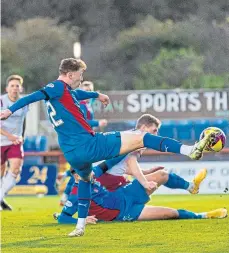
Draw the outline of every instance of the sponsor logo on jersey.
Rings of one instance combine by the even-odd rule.
[[[67,201],[65,205],[67,207],[72,207],[73,206],[72,202],[68,201]]]
[[[82,206],[87,207],[87,204],[78,203],[79,206]]]
[[[133,219],[134,218],[130,216],[132,215],[127,214],[129,215],[127,215],[123,217],[123,221],[132,221]]]
[[[54,84],[52,83],[50,83],[45,86],[48,87],[53,88],[54,86]]]

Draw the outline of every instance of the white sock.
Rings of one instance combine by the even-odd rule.
[[[194,147],[194,145],[192,146],[186,145],[182,145],[180,149],[180,154],[188,156],[190,155]]]
[[[201,213],[198,213],[198,215],[201,215],[203,219],[207,219],[207,213],[205,212]]]
[[[78,218],[78,222],[77,223],[76,228],[78,228],[82,229],[83,227],[83,230],[86,224],[86,218]]]
[[[16,184],[16,175],[14,174],[10,171],[5,175],[7,176],[3,177],[2,181],[0,197],[0,201],[2,201],[4,197]]]
[[[68,199],[68,195],[65,193],[63,193],[61,197],[61,201],[66,202]]]
[[[191,191],[194,187],[194,183],[193,182],[189,182],[189,188],[188,186],[187,191]]]
[[[67,171],[63,173],[62,174],[62,180],[65,180],[68,175],[67,176]]]

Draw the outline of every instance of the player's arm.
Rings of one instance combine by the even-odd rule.
[[[93,167],[93,171],[96,178],[100,177],[100,176],[108,171],[114,166],[117,164],[126,157],[126,153],[125,155],[121,155],[117,157],[104,161]]]
[[[20,144],[22,141],[22,137],[14,135],[5,130],[1,127],[0,130],[0,134],[7,137],[14,145]]]
[[[134,155],[130,154],[126,160],[126,162],[125,160],[127,166],[126,173],[127,174],[134,176],[145,189],[150,191],[151,190],[157,188],[157,183],[150,181],[152,182],[148,182],[141,169],[137,160],[137,156],[133,154]]]
[[[24,138],[26,126],[26,117],[23,122],[22,136]]]
[[[91,127],[103,127],[107,126],[107,120],[106,119],[102,119],[100,120],[86,120]]]
[[[55,98],[58,98],[62,96],[64,91],[64,86],[61,84],[63,83],[50,83],[43,88],[37,91],[18,100],[8,109],[1,112],[0,120],[1,119],[7,119],[11,114],[20,109],[32,103],[43,100],[47,100]]]
[[[99,97],[99,93],[97,92],[90,91],[86,91],[79,89],[77,89],[73,91],[74,94],[79,101],[88,99],[93,98],[97,98]]]
[[[90,120],[87,120],[87,112],[88,112],[87,108],[85,104],[80,104],[80,108],[83,113],[84,116],[88,124],[92,127],[98,127],[99,125],[99,121],[97,120],[92,120],[94,119]]]
[[[71,216],[63,215],[61,213],[57,219],[59,224],[75,224],[77,223],[78,219]],[[86,224],[96,224],[98,220],[94,215],[92,216],[87,216],[86,220]]]
[[[13,113],[29,104],[42,100],[46,98],[44,94],[40,91],[37,91],[20,99],[15,102],[12,106],[7,109],[2,111],[1,114],[1,120],[6,119]]]
[[[105,106],[109,104],[110,101],[108,96],[99,92],[92,92],[86,91],[79,89],[73,91],[77,99],[77,100],[81,101],[79,100],[84,100],[93,98],[97,98],[100,102],[104,104]]]

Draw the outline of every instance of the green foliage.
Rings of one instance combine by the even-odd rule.
[[[83,50],[83,58],[88,65],[87,78],[95,81],[101,89],[134,89],[136,84],[133,79],[139,75],[139,66],[152,62],[160,53],[163,47],[169,51],[192,48],[195,60],[188,58],[192,63],[189,69],[181,64],[181,58],[176,64],[182,68],[178,72],[182,77],[177,85],[185,87],[200,87],[202,81],[207,87],[212,87],[217,83],[222,83],[229,72],[229,43],[228,16],[229,6],[228,1],[222,0],[215,1],[209,0],[172,1],[168,0],[105,0],[92,1],[88,0],[67,0],[63,1],[51,0],[2,0],[2,25],[8,27],[7,33],[2,32],[3,43],[2,54],[3,58],[2,63],[2,81],[4,82],[7,75],[16,72],[23,74],[27,83],[32,83],[27,89],[28,91],[34,84],[34,76],[36,76],[35,87],[48,81],[56,76],[59,59],[72,55],[72,43],[79,37]],[[200,75],[196,75],[195,64],[199,64],[200,58],[202,63],[200,70]],[[171,82],[161,84],[156,88],[169,87]],[[79,27],[79,32],[72,29],[73,25]],[[36,21],[41,24],[31,24],[31,18]],[[11,53],[6,45],[10,45]],[[211,83],[207,86],[207,80]]]
[[[123,88],[129,87],[134,89],[163,88],[172,88],[176,87],[187,88],[199,88],[203,87],[201,81],[206,82],[206,80],[212,80],[210,85],[204,84],[207,87],[224,87],[228,84],[225,76],[229,71],[229,36],[227,23],[223,23],[219,25],[213,25],[201,20],[195,19],[175,23],[170,20],[163,22],[157,20],[151,16],[147,16],[144,21],[139,22],[135,27],[121,32],[113,45],[109,45],[108,49],[104,54],[104,66],[113,72],[117,83],[124,81]],[[124,65],[125,73],[123,70]]]
[[[144,64],[140,64],[139,70],[137,75],[134,79],[134,89],[156,89],[161,88],[165,89],[182,88],[188,88],[192,89],[197,88],[223,88],[228,86],[228,75],[223,75],[205,74],[203,68],[204,57],[198,54],[191,48],[187,49],[183,48],[176,50],[170,50],[162,48],[159,53],[153,60],[149,62]]]
[[[199,56],[195,53],[193,49],[188,49],[182,48],[178,50],[161,49],[158,55],[149,63],[141,64],[139,69],[139,73],[134,82],[134,87],[137,89],[147,89],[168,88],[177,88],[182,87],[183,82],[189,77],[193,79],[202,73],[202,69],[203,57]]]
[[[229,88],[229,77],[228,73],[220,75],[208,74],[203,74],[199,76],[196,77],[198,78],[194,78],[190,77],[183,82],[182,88],[222,88]]]
[[[30,19],[26,21],[21,21],[17,22],[14,28],[6,28],[3,30],[4,38],[2,46],[2,63],[4,72],[2,76],[2,81],[3,83],[8,75],[14,73],[21,74],[25,80],[25,90],[30,91],[40,87],[42,85],[56,78],[58,74],[58,67],[61,59],[63,58],[72,57],[73,53],[73,44],[77,39],[77,32],[74,28],[70,28],[66,25],[57,25],[57,20],[36,18],[37,19]]]
[[[5,84],[5,82],[8,76],[13,73],[17,73],[23,75],[23,68],[22,66],[23,64],[20,58],[18,48],[14,41],[8,40],[7,41],[4,37],[1,42],[1,48],[2,46],[1,54],[2,52],[1,59],[1,74],[2,84]]]

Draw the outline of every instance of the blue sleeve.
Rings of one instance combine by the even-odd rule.
[[[46,86],[41,89],[41,92],[45,93],[46,97],[46,101],[47,100],[55,98],[59,98],[63,95],[64,91],[64,85],[63,83],[59,81],[55,81],[55,82],[47,84]]]
[[[99,125],[99,121],[97,120],[92,120],[94,119],[90,120],[87,120],[87,106],[86,108],[85,104],[80,104],[80,108],[83,113],[84,116],[86,120],[91,127],[98,127]]]
[[[86,108],[85,104],[81,104],[80,102],[80,108],[83,113],[85,119],[87,119],[87,106]]]
[[[94,173],[96,178],[99,178],[101,175],[105,173],[105,170],[104,172],[100,166],[94,166],[92,169]]]
[[[98,92],[90,92],[79,89],[73,91],[78,101],[79,99],[79,101],[82,100],[93,98],[98,98],[99,94]]]
[[[88,124],[92,127],[98,127],[99,125],[99,121],[97,120],[87,120]]]
[[[20,99],[10,107],[9,106],[9,110],[13,113],[18,110],[26,106],[27,105],[32,103],[35,102],[42,100],[44,100],[46,98],[45,94],[40,91],[37,91]]]
[[[117,164],[127,156],[127,154],[123,154],[125,155],[121,155],[117,157],[107,160],[105,162],[108,168],[108,171],[110,169]]]
[[[100,163],[96,166],[93,167],[93,171],[95,175],[96,178],[98,178],[103,174],[110,170],[111,168],[117,164],[126,157],[127,154],[123,154],[125,155],[121,155],[117,157],[104,161]]]

